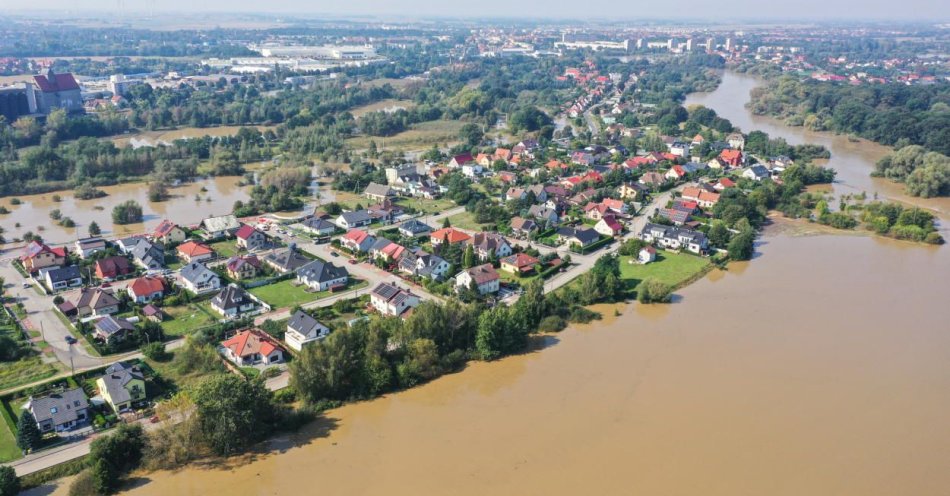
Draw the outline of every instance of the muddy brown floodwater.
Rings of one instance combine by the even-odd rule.
[[[337,409],[301,433],[271,441],[269,451],[231,466],[140,474],[129,494],[162,496],[171,494],[482,495],[618,494],[673,495],[946,495],[950,490],[950,422],[946,421],[950,405],[950,250],[866,236],[801,235],[795,224],[780,220],[761,237],[755,259],[711,274],[680,292],[674,305],[601,307],[605,319],[544,338],[533,352],[492,363],[473,363],[463,371],[414,389]],[[852,163],[869,169],[871,164],[859,156]],[[730,91],[735,82],[727,78],[721,91]]]
[[[52,243],[67,243],[87,235],[89,225],[93,220],[99,225],[104,235],[112,237],[142,232],[146,229],[155,227],[162,219],[169,219],[181,225],[195,224],[212,215],[223,215],[231,212],[235,201],[246,201],[249,197],[247,189],[239,186],[240,177],[217,177],[188,183],[170,189],[173,198],[163,202],[149,202],[148,197],[148,184],[140,182],[101,187],[109,196],[90,200],[77,200],[71,191],[65,191],[34,195],[18,196],[22,203],[18,205],[11,205],[12,197],[0,199],[0,204],[10,209],[10,214],[0,215],[0,225],[9,239],[20,237],[28,231],[42,235],[45,241]],[[128,200],[136,200],[143,208],[144,223],[126,225],[115,225],[112,221],[111,214],[113,207]],[[50,219],[49,212],[58,208],[64,217],[70,217],[77,223],[75,228],[63,228]],[[60,203],[53,200],[54,194],[61,197]],[[200,195],[201,201],[195,201],[195,195]],[[37,229],[43,225],[43,232]]]

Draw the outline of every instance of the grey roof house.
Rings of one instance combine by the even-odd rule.
[[[27,407],[36,420],[37,425],[41,432],[62,432],[85,424],[89,419],[88,410],[89,406],[88,399],[82,388],[74,388],[65,391],[55,392],[43,397],[30,397]]]
[[[302,310],[297,310],[288,321],[287,328],[285,335],[285,341],[289,346],[297,351],[301,351],[305,345],[324,339],[330,334],[330,329],[318,321]]]
[[[306,285],[313,290],[321,291],[325,291],[337,286],[346,285],[349,275],[346,268],[336,266],[332,263],[315,260],[297,270],[297,280],[301,283]]]

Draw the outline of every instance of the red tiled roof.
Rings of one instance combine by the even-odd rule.
[[[136,279],[129,285],[129,289],[136,295],[143,296],[158,292],[165,292],[165,284],[163,279],[156,277],[141,277]]]
[[[250,225],[244,224],[236,233],[236,237],[240,239],[244,239],[246,240],[250,238],[256,231],[256,229]]]
[[[514,266],[520,269],[524,267],[532,267],[540,262],[538,258],[520,252],[503,259],[501,262],[505,264]]]
[[[430,239],[449,242],[449,244],[453,244],[468,241],[471,237],[467,234],[454,228],[449,227],[437,230],[430,235]]]
[[[189,258],[202,255],[213,254],[213,250],[205,244],[193,241],[187,241],[177,247],[177,251],[181,254],[185,255]]]
[[[62,91],[76,90],[81,88],[80,87],[71,73],[66,73],[62,74],[54,74],[55,78],[51,81],[44,75],[40,75],[34,76],[34,81],[41,91],[45,93],[50,93]]]
[[[350,240],[358,244],[362,243],[369,235],[369,233],[365,231],[357,229],[351,229],[344,235],[344,239]]]
[[[231,338],[222,342],[222,346],[231,350],[234,355],[241,357],[255,353],[259,353],[264,356],[267,356],[274,351],[279,349],[283,349],[274,339],[262,331],[255,329],[248,329],[240,332]]]
[[[153,232],[153,237],[158,238],[163,237],[171,232],[178,225],[168,220],[163,220],[155,229]]]

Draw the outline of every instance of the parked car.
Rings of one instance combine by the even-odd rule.
[[[340,255],[336,252],[332,252],[329,254],[333,257],[337,257]]]
[[[66,342],[71,345],[74,344],[76,344],[78,341],[75,337],[71,336],[67,336],[65,339]]]
[[[349,259],[348,262],[350,264],[356,265],[355,264],[358,262],[354,259]]]

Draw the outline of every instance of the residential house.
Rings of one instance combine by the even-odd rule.
[[[656,249],[652,246],[647,246],[638,251],[638,259],[640,263],[644,264],[649,263],[655,261],[656,257]]]
[[[336,231],[337,227],[335,224],[327,220],[314,217],[312,217],[302,222],[302,227],[313,235],[322,236],[330,236]]]
[[[457,169],[467,164],[471,164],[475,162],[474,157],[470,154],[460,154],[455,156],[448,162],[448,167]]]
[[[136,331],[134,324],[126,319],[113,317],[112,315],[107,315],[95,322],[92,334],[95,338],[100,340],[109,345],[112,345],[126,340],[130,335]]]
[[[609,214],[602,217],[594,227],[594,230],[598,233],[605,236],[617,236],[622,233],[623,227],[621,223],[612,215]]]
[[[401,258],[406,251],[405,247],[396,243],[389,243],[389,244],[374,252],[373,255],[375,259],[381,259],[387,262],[396,262]]]
[[[229,339],[220,343],[225,357],[230,361],[241,367],[260,364],[269,365],[284,362],[284,350],[277,340],[259,329],[248,329],[239,332]]]
[[[147,270],[159,270],[165,267],[165,253],[163,249],[160,245],[154,244],[142,238],[134,247],[131,252],[132,259],[135,264]]]
[[[740,133],[732,133],[727,136],[726,140],[732,148],[741,150],[744,149],[745,141],[744,136]]]
[[[399,261],[399,270],[404,273],[437,281],[442,280],[450,268],[450,264],[445,260],[439,256],[419,250],[414,253],[405,253]]]
[[[511,254],[512,250],[511,246],[505,238],[497,233],[480,232],[475,234],[464,243],[472,245],[476,256],[479,261],[487,261],[491,259],[493,255],[497,258],[505,257]]]
[[[26,406],[34,418],[41,433],[67,431],[86,424],[90,420],[88,399],[82,388],[77,387],[70,389],[53,393],[40,397],[30,397]]]
[[[227,215],[205,218],[200,225],[204,231],[207,239],[217,239],[230,236],[240,228],[241,224],[234,215]]]
[[[545,202],[548,197],[548,193],[546,190],[545,185],[541,184],[536,184],[525,187],[525,191],[529,198],[532,193],[534,195],[536,200],[540,202]]]
[[[467,242],[471,237],[464,232],[454,228],[449,227],[440,229],[431,233],[430,238],[430,242],[433,247],[437,247],[444,243],[446,243],[450,245]]]
[[[151,239],[156,242],[159,242],[167,246],[177,244],[183,242],[187,237],[187,233],[180,227],[176,224],[168,220],[162,220],[160,224],[155,228],[151,234]]]
[[[345,287],[348,281],[349,274],[345,267],[339,267],[329,262],[323,262],[319,260],[315,260],[299,268],[296,272],[297,281],[316,291],[325,291]]]
[[[52,248],[45,244],[37,241],[31,241],[24,249],[24,255],[20,256],[20,261],[26,270],[31,273],[38,272],[40,269],[50,267],[58,267],[64,265],[66,260],[67,252],[65,247],[60,247]]]
[[[82,288],[74,305],[77,311],[78,317],[93,316],[103,316],[118,313],[120,302],[111,292],[101,288]]]
[[[105,369],[104,375],[96,379],[97,390],[102,398],[116,413],[128,410],[142,405],[147,401],[145,379],[143,373],[138,367],[127,362],[117,362]]]
[[[527,216],[537,220],[542,225],[548,225],[553,226],[558,224],[560,220],[557,210],[545,205],[533,205],[528,209]]]
[[[249,225],[242,225],[235,234],[237,247],[249,251],[253,251],[265,248],[268,244],[267,236],[262,232]]]
[[[156,306],[152,304],[147,304],[142,308],[142,312],[146,319],[154,322],[159,323],[165,320],[166,316],[165,312],[161,308]]]
[[[649,223],[644,227],[639,236],[643,240],[649,243],[655,243],[662,247],[675,250],[683,249],[698,254],[704,253],[708,246],[708,240],[702,232],[684,228]]]
[[[398,231],[402,236],[414,238],[429,235],[432,231],[432,227],[415,219],[412,219],[402,223],[398,228]]]
[[[396,191],[391,187],[387,185],[379,184],[371,181],[364,191],[364,196],[373,201],[381,202],[391,197],[396,196]]]
[[[719,201],[720,195],[717,193],[710,192],[698,187],[687,187],[682,190],[682,198],[686,200],[695,201],[700,208],[712,208]]]
[[[372,247],[376,241],[376,238],[367,232],[359,229],[351,229],[340,240],[342,246],[353,252],[358,253],[368,252]]]
[[[399,316],[404,314],[408,310],[415,307],[419,304],[419,298],[408,290],[401,289],[393,283],[381,282],[371,291],[371,304],[376,311],[385,316]]]
[[[757,181],[761,181],[765,179],[770,177],[770,172],[763,165],[757,164],[750,167],[743,171],[742,177],[750,179]]]
[[[527,193],[524,188],[516,187],[512,187],[507,190],[505,197],[505,201],[510,201],[523,200],[527,198]]]
[[[743,161],[743,155],[741,150],[735,149],[725,149],[720,152],[719,159],[723,162],[730,167],[738,167],[742,165]]]
[[[635,200],[642,197],[647,191],[645,187],[637,183],[624,183],[619,186],[617,192],[621,200]]]
[[[483,295],[497,292],[500,288],[500,276],[491,264],[483,264],[462,271],[455,277],[456,281],[456,290],[460,291],[468,288],[475,287],[479,294]]]
[[[244,280],[256,277],[260,270],[261,266],[261,262],[256,255],[245,255],[243,256],[236,256],[229,259],[226,263],[226,271],[229,277],[235,280]]]
[[[344,212],[335,219],[336,225],[343,229],[352,229],[367,226],[371,224],[373,219],[366,210],[360,210],[358,211],[354,211]]]
[[[668,208],[663,208],[659,210],[660,216],[671,221],[675,226],[680,226],[689,221],[692,212],[684,209]]]
[[[737,186],[736,184],[732,179],[728,178],[720,178],[713,187],[717,191],[723,191],[726,189]]]
[[[538,227],[534,220],[517,217],[513,217],[510,223],[510,226],[514,234],[519,236],[526,237],[530,236],[534,231],[538,230]]]
[[[128,294],[132,300],[137,303],[147,303],[163,297],[167,289],[164,278],[151,276],[146,276],[135,279],[127,287]]]
[[[500,264],[502,270],[514,274],[520,275],[529,273],[533,271],[535,266],[539,264],[540,260],[525,253],[520,252],[501,259]]]
[[[209,301],[212,309],[228,320],[238,318],[246,314],[255,312],[263,306],[260,301],[247,292],[244,288],[234,283],[226,286]]]
[[[76,253],[83,259],[84,259],[97,252],[104,251],[107,247],[106,242],[104,239],[97,237],[91,237],[89,238],[84,238],[78,239],[75,243]]]
[[[582,228],[561,227],[557,232],[558,237],[561,242],[571,246],[586,247],[598,241],[600,234],[592,228],[580,227]]]
[[[304,346],[321,340],[327,337],[330,333],[330,329],[326,326],[318,321],[302,310],[298,309],[291,317],[288,321],[284,340],[290,348],[299,352],[303,350]]]
[[[682,179],[687,175],[687,171],[682,166],[678,165],[674,165],[667,172],[664,177],[669,180],[673,180],[674,181]]]
[[[127,237],[112,241],[119,249],[120,253],[127,255],[131,254],[134,249],[139,243],[148,240],[143,236],[137,235]]]
[[[177,252],[179,259],[185,263],[189,263],[202,262],[214,258],[215,254],[214,250],[206,244],[194,241],[187,241],[177,246]]]
[[[94,271],[97,278],[104,281],[109,281],[116,280],[134,273],[134,268],[128,258],[124,256],[113,256],[97,260],[94,265]]]
[[[660,187],[667,182],[667,178],[662,174],[655,172],[651,171],[643,174],[638,181],[641,184],[650,188],[656,188]]]
[[[271,267],[280,274],[284,274],[295,271],[308,263],[312,260],[303,254],[292,244],[287,249],[267,254],[264,258],[264,263]]]
[[[216,273],[200,263],[191,263],[182,267],[180,271],[180,280],[184,288],[197,295],[207,294],[218,290],[221,286],[221,279]]]
[[[72,287],[78,287],[82,285],[83,281],[79,267],[75,266],[68,266],[64,267],[54,267],[42,269],[40,272],[43,276],[46,287],[50,290],[56,292]]]

